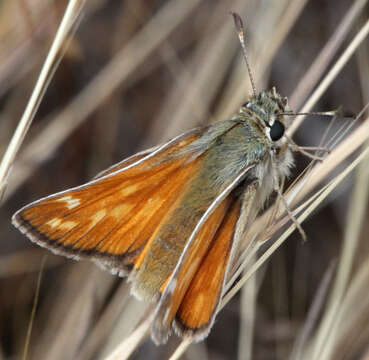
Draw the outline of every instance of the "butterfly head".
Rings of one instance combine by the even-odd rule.
[[[284,116],[289,110],[287,98],[282,96],[276,91],[275,86],[269,91],[263,91],[256,95],[251,97],[248,102],[247,102],[241,107],[240,112],[244,115],[250,116],[258,125],[268,139],[273,143],[278,143],[282,138],[285,132],[285,129],[290,125],[289,116]]]

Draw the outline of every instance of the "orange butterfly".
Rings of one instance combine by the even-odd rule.
[[[207,336],[216,315],[227,277],[236,252],[238,242],[268,197],[288,174],[293,162],[290,146],[282,139],[288,123],[285,116],[288,111],[287,99],[279,95],[274,88],[255,95],[229,120],[189,131],[160,146],[137,154],[111,167],[86,184],[49,196],[24,207],[13,216],[13,224],[34,242],[59,254],[76,259],[87,258],[121,276],[129,275],[133,294],[146,301],[158,301],[152,328],[152,338],[157,343],[165,343],[173,328],[180,336],[192,336],[195,341]],[[242,45],[244,48],[242,23],[238,16],[234,15]]]

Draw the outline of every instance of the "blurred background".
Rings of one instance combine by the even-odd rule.
[[[258,91],[275,85],[282,95],[288,96],[292,110],[299,110],[321,77],[307,72],[334,33],[341,31],[336,50],[321,68],[324,74],[348,45],[360,27],[369,18],[366,1],[338,0],[333,2],[328,0],[241,0],[137,1],[89,0],[84,6],[76,31],[52,80],[13,167],[0,213],[0,359],[16,359],[22,356],[43,255],[48,252],[34,245],[11,226],[10,219],[15,211],[29,202],[58,191],[84,183],[100,171],[140,150],[162,142],[192,127],[230,117],[251,93],[248,76],[230,11],[237,11],[244,19],[250,60]],[[190,359],[286,359],[291,355],[301,330],[310,318],[312,337],[324,311],[324,299],[316,312],[314,322],[309,311],[320,288],[329,291],[329,285],[321,286],[323,278],[338,261],[347,224],[354,178],[344,182],[303,226],[308,238],[305,243],[298,234],[293,234],[263,268],[256,281],[257,295],[253,295],[249,306],[247,293],[235,297],[219,314],[209,337],[202,343],[193,345],[183,357]],[[87,262],[78,263],[48,253],[41,283],[39,299],[29,346],[29,359],[102,359],[130,333],[145,312],[145,305],[131,298],[124,279],[117,278]],[[4,153],[22,114],[67,5],[67,0],[1,0],[0,5],[0,157]],[[326,111],[341,107],[357,114],[368,100],[369,44],[367,39],[325,93],[313,110]],[[335,343],[329,359],[369,359],[369,306],[361,306],[350,330]],[[321,117],[309,117],[293,139],[300,145],[318,145],[329,120]],[[131,359],[167,359],[180,342],[174,335],[166,346],[157,347],[148,339],[137,348]],[[367,212],[365,222],[358,230],[359,244],[355,256],[354,271],[367,261],[369,224]],[[307,159],[297,155],[296,175],[307,165]],[[342,24],[349,14],[351,19],[345,29]]]

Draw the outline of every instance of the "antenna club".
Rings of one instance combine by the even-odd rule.
[[[243,22],[239,14],[235,13],[236,12],[231,12],[232,17],[233,15],[235,26],[238,32],[243,34]]]

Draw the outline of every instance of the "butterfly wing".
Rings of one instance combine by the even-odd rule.
[[[259,208],[257,205],[259,201],[258,196],[258,183],[252,183],[244,187],[242,196],[237,196],[233,199],[228,211],[195,275],[194,276],[176,313],[173,322],[173,326],[177,333],[182,335],[191,336],[196,340],[201,340],[207,335],[213,323],[219,308],[220,301],[222,297],[225,284],[231,271],[231,268],[234,263],[239,244],[242,240],[245,233],[256,217]]]
[[[48,248],[56,253],[75,258],[91,258],[100,264],[110,269],[113,273],[117,272],[123,275],[132,267],[134,261],[165,214],[174,202],[187,178],[196,171],[196,160],[188,161],[189,156],[194,157],[194,153],[179,157],[172,156],[200,137],[201,132],[198,128],[179,137],[160,147],[134,156],[99,174],[98,178],[84,185],[46,197],[19,210],[13,217],[13,224],[33,241],[40,245]]]
[[[235,199],[230,206],[228,211],[211,244],[193,278],[174,316],[173,325],[177,333],[189,335],[198,339],[206,336],[212,324],[220,300],[228,263],[230,258],[233,241],[237,222],[240,215],[241,204],[239,199]]]
[[[203,227],[199,237],[204,233],[208,233],[210,229],[216,229],[206,247],[196,239],[197,248],[184,254],[185,258],[177,268],[163,294],[156,312],[153,326],[152,337],[156,343],[165,343],[172,326],[180,336],[190,336],[196,340],[201,340],[208,334],[218,310],[226,278],[234,259],[237,248],[246,228],[251,224],[257,214],[258,192],[258,183],[245,183],[222,201]],[[223,215],[222,220],[218,223],[219,214]],[[243,194],[238,195],[242,188]]]

